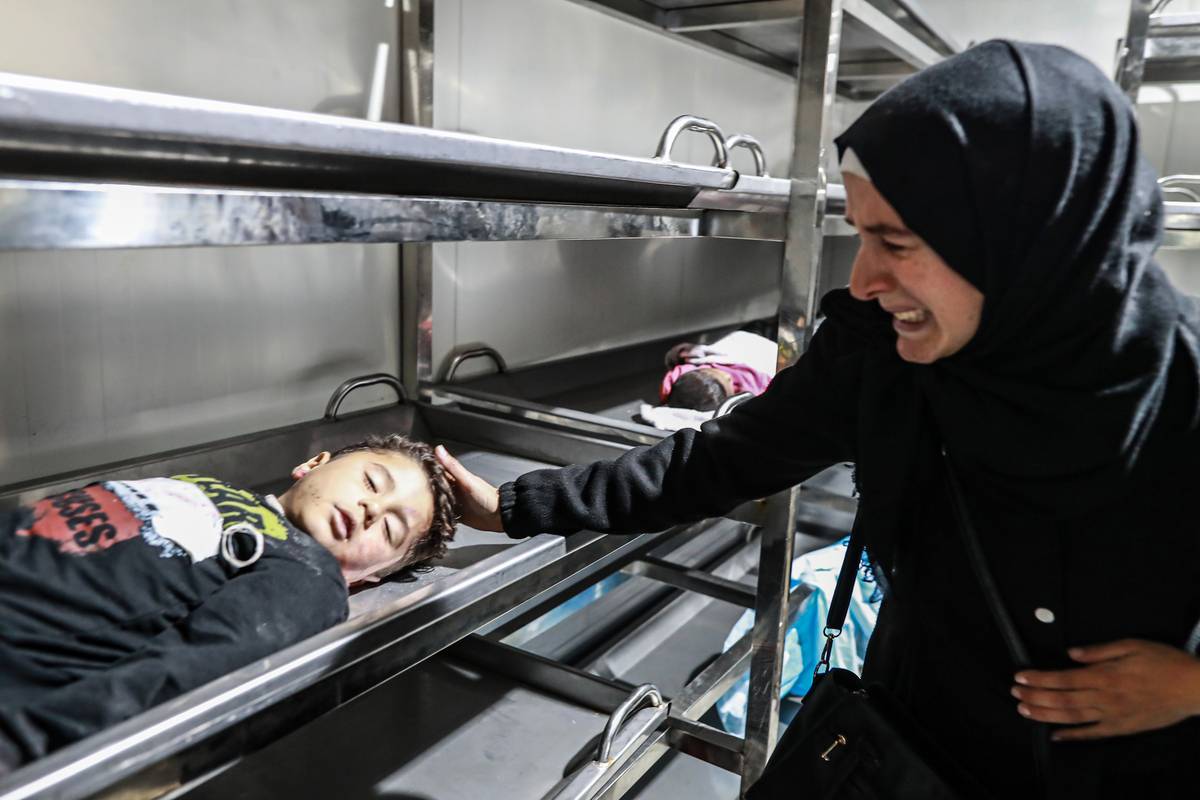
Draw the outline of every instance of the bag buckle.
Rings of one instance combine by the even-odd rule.
[[[831,745],[826,750],[819,755],[821,759],[827,762],[831,761],[830,755],[836,748],[847,744],[847,740],[845,736],[841,734],[838,734]]]
[[[814,679],[828,671],[830,667],[830,661],[834,641],[842,632],[842,628],[835,628],[825,627],[823,634],[826,640],[819,660],[814,670]]]

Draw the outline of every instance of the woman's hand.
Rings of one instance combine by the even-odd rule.
[[[1068,652],[1072,659],[1088,666],[1060,671],[1024,671],[1017,674],[1012,693],[1019,699],[1018,712],[1036,721],[1079,726],[1055,731],[1052,737],[1055,741],[1093,739],[1137,733],[1170,726],[1200,712],[1200,660],[1181,649],[1150,641],[1129,639],[1094,646],[1073,648]]]
[[[497,488],[470,472],[442,446],[438,445],[434,450],[439,461],[445,469],[453,486],[458,503],[461,521],[471,527],[485,531],[503,532],[503,526],[499,508],[499,496]]]

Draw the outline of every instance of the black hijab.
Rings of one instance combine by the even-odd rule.
[[[867,342],[860,414],[858,476],[866,505],[875,505],[875,517],[896,516],[914,482],[929,476],[944,443],[973,496],[1050,518],[1077,514],[1118,496],[1157,422],[1174,360],[1187,359],[1188,391],[1194,391],[1195,368],[1180,341],[1194,342],[1195,325],[1189,303],[1173,289],[1152,257],[1160,235],[1162,205],[1153,170],[1141,155],[1133,109],[1111,80],[1080,56],[1059,47],[991,40],[929,68],[884,94],[836,141],[840,154],[852,147],[877,189],[909,227],[985,296],[979,331],[962,351],[924,367],[900,360],[889,318],[874,302],[855,301],[845,289],[832,292],[822,302],[827,321]]]

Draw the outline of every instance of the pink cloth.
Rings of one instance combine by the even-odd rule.
[[[706,363],[702,364],[688,364],[684,363],[671,368],[664,377],[660,389],[660,401],[665,403],[676,380],[683,375],[696,369],[709,368],[724,372],[732,377],[733,393],[750,392],[757,396],[767,389],[772,379],[772,377],[743,364]]]

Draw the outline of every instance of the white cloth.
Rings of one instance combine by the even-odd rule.
[[[840,169],[843,174],[849,173],[868,181],[871,181],[871,177],[852,148],[847,148],[844,152],[840,162]]]
[[[691,364],[722,363],[743,364],[765,375],[774,376],[776,372],[777,360],[777,344],[766,338],[747,331],[736,331],[723,337],[710,345],[698,345],[690,351],[686,361]]]
[[[663,406],[652,406],[643,402],[637,415],[647,423],[660,430],[675,431],[685,428],[699,429],[702,424],[713,417],[714,411],[699,411],[692,409]]]

